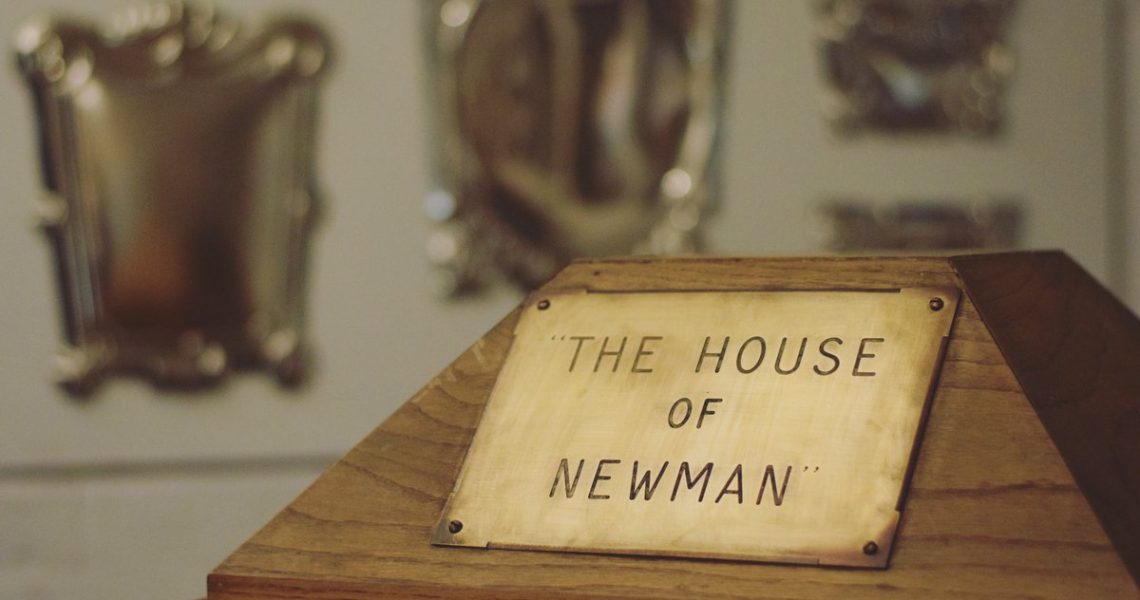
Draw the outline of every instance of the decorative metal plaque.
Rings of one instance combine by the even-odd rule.
[[[877,291],[767,291],[583,293],[533,297],[523,310],[507,357],[432,540],[439,545],[692,557],[883,568],[887,565],[926,408],[957,306],[960,291],[952,287]]]

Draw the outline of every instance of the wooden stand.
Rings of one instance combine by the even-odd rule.
[[[428,542],[508,347],[517,311],[511,314],[434,379],[208,576],[209,600],[324,598],[761,598],[924,598],[947,597],[1140,598],[1140,321],[1065,255],[1051,252],[936,258],[696,259],[635,259],[574,263],[543,290],[844,289],[951,285],[964,290],[929,416],[889,568],[871,570],[736,563],[732,562],[433,547]]]

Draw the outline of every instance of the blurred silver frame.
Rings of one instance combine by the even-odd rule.
[[[54,254],[64,338],[55,366],[57,382],[74,395],[88,394],[106,374],[140,374],[160,386],[198,388],[219,382],[230,370],[268,370],[285,386],[297,385],[307,372],[304,324],[307,255],[311,230],[320,209],[313,173],[314,134],[318,84],[329,69],[332,47],[326,34],[307,18],[276,16],[251,27],[203,5],[172,1],[131,8],[115,16],[107,29],[68,19],[31,21],[18,30],[15,44],[20,69],[32,94],[36,112],[44,191],[39,203],[40,224]]]

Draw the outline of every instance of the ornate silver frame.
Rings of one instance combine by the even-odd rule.
[[[977,136],[989,136],[1000,132],[1003,121],[1003,98],[1006,85],[1014,70],[1015,60],[1005,40],[1017,0],[817,0],[819,19],[818,36],[828,91],[824,99],[824,114],[837,134],[853,134],[864,130],[886,132],[955,132]]]
[[[428,257],[439,269],[443,296],[461,296],[505,279],[527,290],[545,281],[569,260],[581,256],[639,253],[689,253],[701,247],[701,220],[714,206],[730,7],[726,0],[560,0],[549,2],[482,0],[436,0],[426,5],[425,21],[436,132],[434,147],[435,184],[425,203],[425,212],[435,223],[427,248]],[[619,158],[606,164],[617,187],[629,193],[590,195],[569,171],[583,167],[570,156],[582,152],[582,124],[601,110],[583,95],[608,84],[610,96],[647,111],[644,93],[674,94],[685,107],[681,137],[667,151],[676,153],[669,165],[640,168],[651,145],[629,132],[636,127],[637,110],[602,127],[619,140],[605,150]],[[522,78],[538,76],[548,87],[536,92],[533,85],[514,90],[536,96],[548,92],[549,99],[528,98],[518,107],[497,107],[471,90],[499,88],[500,65],[526,57],[532,64],[507,67]],[[663,44],[676,53],[662,60],[677,60],[681,81],[651,81],[647,71]],[[544,127],[539,150],[529,155],[521,149],[500,150]],[[582,15],[610,7],[615,14],[603,23],[622,31],[605,31]],[[526,36],[535,31],[546,41],[542,48],[519,48],[510,35]],[[609,35],[604,57],[590,56],[583,46],[600,35]],[[528,114],[550,112],[535,126]],[[489,29],[474,40],[472,27]],[[609,61],[603,66],[587,66],[588,60]],[[514,151],[519,161],[499,160]],[[534,136],[517,146],[535,145]],[[485,111],[473,114],[477,101]]]
[[[163,386],[194,387],[216,383],[230,370],[265,369],[288,387],[301,382],[306,370],[304,322],[307,243],[321,206],[312,174],[317,87],[331,60],[331,41],[316,24],[298,17],[280,15],[255,26],[244,25],[206,5],[171,1],[131,8],[115,16],[107,29],[64,18],[29,22],[16,33],[16,54],[36,108],[44,192],[39,202],[39,223],[54,253],[64,340],[55,362],[58,383],[72,394],[87,394],[106,374],[140,374]]]

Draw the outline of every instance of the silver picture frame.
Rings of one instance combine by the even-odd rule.
[[[74,395],[88,394],[106,375],[139,375],[159,386],[198,388],[218,383],[233,370],[259,370],[272,373],[280,384],[293,387],[305,379],[308,352],[304,322],[309,240],[321,206],[312,165],[319,85],[328,71],[333,47],[324,30],[306,18],[284,15],[244,24],[206,4],[173,1],[130,7],[102,27],[82,20],[54,18],[29,21],[17,31],[15,46],[19,67],[32,97],[37,120],[43,192],[38,201],[39,224],[53,252],[64,340],[54,363],[57,382]]]
[[[444,297],[464,296],[505,280],[524,290],[538,286],[573,258],[622,254],[674,254],[699,251],[702,221],[715,205],[730,11],[726,0],[437,0],[425,4],[424,14],[434,126],[434,182],[424,207],[433,224],[426,251],[440,276],[439,288]]]

